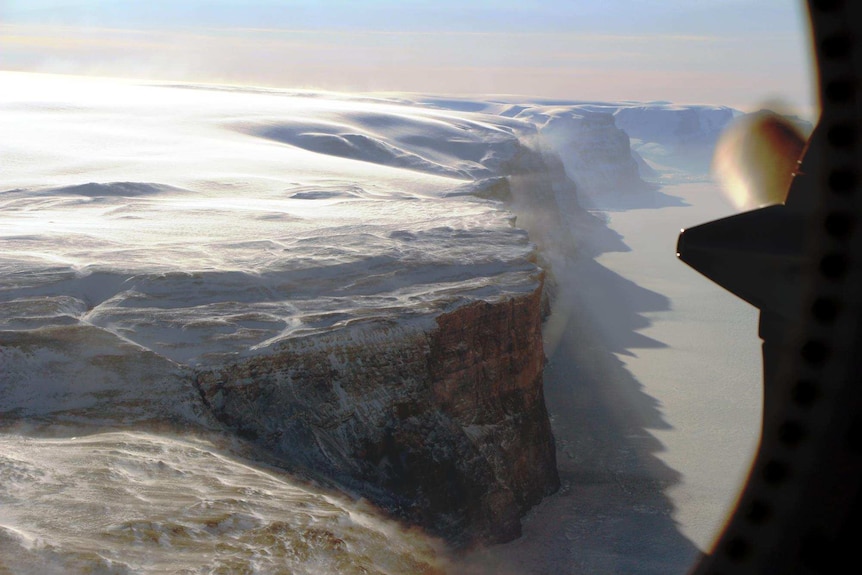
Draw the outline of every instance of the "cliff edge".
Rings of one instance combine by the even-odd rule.
[[[520,517],[531,507],[558,488],[554,443],[544,402],[542,375],[544,359],[541,336],[542,280],[539,276],[531,292],[495,300],[455,304],[437,315],[396,322],[370,322],[323,334],[287,340],[271,353],[196,374],[196,386],[216,417],[288,462],[336,483],[457,546],[507,541],[520,536]]]

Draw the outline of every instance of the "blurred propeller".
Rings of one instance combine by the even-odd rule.
[[[728,198],[737,209],[743,211],[768,205],[784,203],[806,141],[799,128],[784,116],[772,111],[763,110],[759,112],[742,116],[723,133],[717,144],[713,160],[713,171]]]
[[[759,334],[763,341],[764,415],[770,413],[777,371],[786,346],[792,341],[790,334],[799,326],[803,297],[805,271],[812,266],[805,249],[806,223],[814,204],[818,152],[822,149],[821,134],[816,129],[807,143],[799,130],[787,119],[772,112],[760,112],[742,118],[724,134],[717,148],[714,164],[716,175],[737,207],[748,211],[683,230],[678,239],[677,254],[680,259],[699,272],[760,310]]]

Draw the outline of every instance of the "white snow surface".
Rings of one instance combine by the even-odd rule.
[[[0,144],[0,251],[0,328],[18,330],[79,323],[100,327],[175,361],[191,365],[257,352],[289,336],[340,327],[359,319],[382,319],[436,310],[461,297],[490,299],[535,289],[537,276],[533,244],[499,202],[481,199],[468,193],[518,153],[521,145],[512,128],[395,101],[309,93],[146,85],[111,81],[3,73],[0,128],[6,136]]]

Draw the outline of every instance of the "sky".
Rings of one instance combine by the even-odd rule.
[[[347,91],[393,91],[464,95],[505,94],[576,100],[632,100],[726,105],[753,110],[776,100],[809,118],[816,108],[807,19],[802,0],[495,0],[166,0],[130,1],[106,0],[0,0],[0,69],[115,76],[161,80],[240,84]]]

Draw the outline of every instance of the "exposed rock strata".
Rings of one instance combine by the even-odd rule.
[[[196,385],[216,416],[288,461],[324,476],[458,545],[507,541],[520,535],[520,517],[530,507],[558,488],[554,445],[544,401],[542,384],[541,281],[533,291],[519,296],[454,305],[440,315],[404,321],[358,325],[320,335],[288,340],[272,353],[197,374]]]

